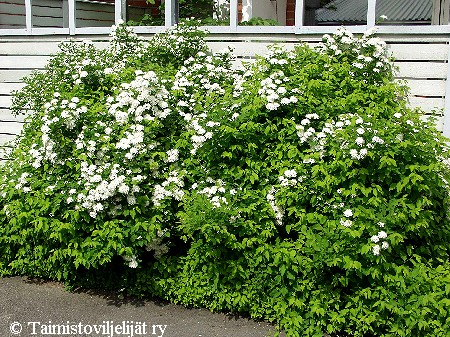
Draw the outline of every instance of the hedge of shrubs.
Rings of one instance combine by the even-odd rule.
[[[406,107],[407,88],[393,80],[395,70],[386,45],[371,32],[356,37],[342,27],[315,48],[302,44],[289,51],[276,46],[252,63],[237,67],[231,49],[211,54],[205,42],[205,34],[194,21],[188,21],[144,41],[123,24],[114,28],[108,48],[100,50],[89,41],[63,43],[44,71],[26,77],[26,86],[15,95],[13,107],[17,114],[28,110],[27,124],[0,176],[0,275],[26,275],[63,281],[69,287],[97,287],[120,290],[134,296],[158,296],[183,305],[205,307],[215,311],[233,311],[273,322],[290,336],[446,336],[450,330],[450,275],[449,174],[447,141],[437,131],[432,120],[422,120],[420,111]]]

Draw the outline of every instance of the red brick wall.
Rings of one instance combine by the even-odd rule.
[[[295,24],[295,0],[287,0],[286,15],[286,26],[294,26]]]

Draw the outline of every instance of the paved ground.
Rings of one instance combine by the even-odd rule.
[[[79,292],[72,293],[65,290],[60,284],[51,282],[40,282],[21,277],[0,278],[0,337],[15,336],[83,336],[132,337],[136,336],[181,337],[260,337],[273,336],[274,328],[265,322],[256,322],[240,317],[236,317],[224,314],[214,314],[204,309],[187,309],[180,306],[158,301],[123,300],[115,295],[98,293],[93,291]]]

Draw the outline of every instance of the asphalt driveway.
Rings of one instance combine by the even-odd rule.
[[[273,336],[274,327],[264,322],[257,322],[241,317],[212,313],[205,309],[189,309],[165,302],[130,299],[122,299],[115,294],[92,291],[67,292],[60,283],[38,281],[22,277],[13,277],[9,278],[0,278],[0,337],[17,336],[21,337],[30,336],[83,336],[132,337],[136,336],[173,337],[260,337]]]

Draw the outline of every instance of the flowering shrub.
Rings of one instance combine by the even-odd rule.
[[[450,290],[448,198],[448,148],[432,121],[422,121],[419,111],[407,109],[404,89],[393,82],[393,67],[385,45],[370,32],[359,38],[341,28],[315,49],[302,45],[289,52],[276,46],[254,63],[235,69],[231,50],[209,54],[201,32],[191,20],[145,42],[121,25],[115,29],[109,46],[102,52],[89,43],[63,45],[43,74],[37,73],[26,79],[26,87],[15,96],[14,109],[33,111],[9,163],[2,167],[0,210],[0,270],[2,274],[25,274],[62,280],[69,284],[124,288],[132,295],[158,295],[179,303],[248,313],[253,317],[273,321],[290,336],[321,336],[325,333],[337,336],[395,336],[444,335],[450,329],[447,314]]]

